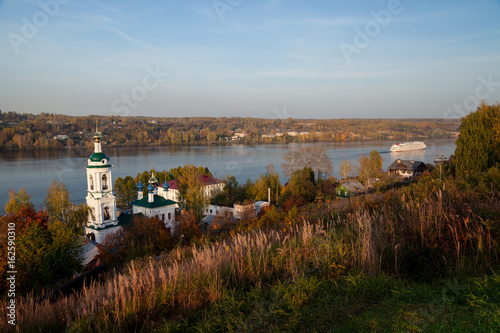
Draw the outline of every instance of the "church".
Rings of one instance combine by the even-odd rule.
[[[89,208],[89,214],[87,223],[85,230],[86,237],[98,243],[102,243],[108,234],[116,232],[125,225],[130,223],[131,219],[134,214],[142,214],[148,217],[156,217],[165,223],[165,226],[172,234],[175,227],[175,210],[177,203],[158,194],[158,182],[153,174],[149,182],[147,189],[148,195],[143,197],[143,193],[144,185],[140,181],[137,187],[138,193],[138,199],[132,202],[133,210],[133,214],[123,214],[117,217],[116,198],[113,191],[112,166],[109,162],[110,158],[102,152],[101,141],[102,135],[97,129],[93,137],[94,141],[94,153],[89,157],[86,169],[87,179],[87,191],[86,202]],[[164,183],[161,189],[163,194],[169,185]]]

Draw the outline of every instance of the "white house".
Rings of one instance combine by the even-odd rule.
[[[389,175],[395,176],[400,178],[406,181],[410,181],[411,179],[420,175],[428,169],[424,162],[420,161],[410,160],[405,160],[397,159],[389,166],[388,171]]]

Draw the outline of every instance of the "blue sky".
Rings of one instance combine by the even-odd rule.
[[[458,117],[470,112],[481,98],[490,104],[500,101],[500,0],[456,1],[347,1],[225,0],[146,1],[105,1],[46,0],[38,1],[0,0],[0,107],[2,111],[62,113],[72,115],[140,115],[174,117],[193,116],[244,116],[274,118],[288,117],[305,118],[385,118]]]

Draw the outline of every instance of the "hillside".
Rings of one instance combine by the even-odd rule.
[[[229,231],[201,238],[189,248],[179,247],[160,257],[132,261],[118,273],[80,292],[53,302],[46,300],[39,304],[30,296],[18,300],[18,329],[24,332],[65,330],[73,332],[154,331],[162,332],[209,331],[400,331],[471,331],[490,331],[499,329],[499,277],[498,222],[500,211],[498,170],[491,170],[481,177],[483,186],[471,186],[469,182],[452,180],[440,181],[433,176],[428,176],[405,188],[351,199],[312,203],[300,209],[293,208],[287,212],[273,209],[263,216],[239,224]]]

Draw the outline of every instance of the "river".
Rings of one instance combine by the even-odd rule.
[[[389,149],[393,142],[319,143],[299,143],[260,145],[248,145],[178,146],[155,148],[111,148],[103,145],[103,151],[108,155],[113,166],[113,181],[118,177],[135,176],[140,172],[151,169],[153,162],[155,170],[169,170],[180,165],[191,164],[198,166],[208,167],[214,176],[223,179],[226,174],[234,174],[241,184],[249,178],[253,181],[261,174],[266,172],[266,166],[272,162],[282,177],[281,163],[283,155],[290,150],[297,150],[304,147],[319,146],[324,147],[333,164],[336,178],[342,160],[349,160],[355,166],[361,154],[368,155],[370,151],[377,150],[383,158],[383,167],[385,171],[395,159],[410,159],[433,163],[436,155],[450,156],[455,151],[455,140],[438,140],[436,141],[425,141],[427,148],[419,151],[391,153]],[[50,183],[54,179],[65,184],[70,194],[70,199],[77,204],[85,201],[86,191],[86,164],[91,151],[69,150],[55,151],[8,151],[0,152],[0,212],[2,212],[8,197],[8,188],[14,188],[17,192],[23,186],[32,197],[32,202],[37,209],[42,206]],[[282,184],[287,180],[282,179]]]

